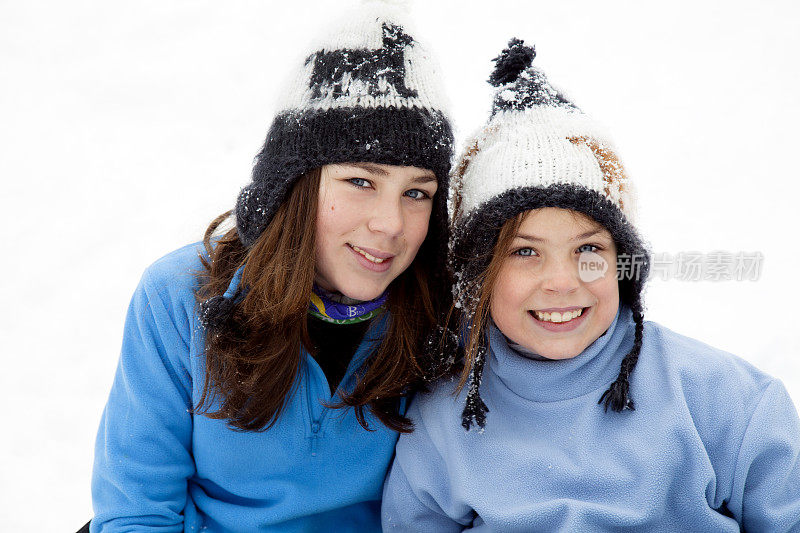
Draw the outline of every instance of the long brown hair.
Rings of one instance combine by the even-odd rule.
[[[299,178],[267,227],[249,250],[242,244],[234,227],[219,237],[213,236],[232,213],[223,213],[212,222],[205,233],[204,244],[208,259],[201,258],[204,270],[198,273],[200,283],[196,295],[199,302],[223,294],[240,265],[244,267],[240,286],[247,288],[222,331],[211,329],[206,332],[206,373],[202,394],[194,412],[215,419],[227,419],[231,428],[248,431],[267,430],[276,422],[293,391],[301,363],[301,347],[313,354],[306,319],[315,271],[316,214],[321,171],[317,168]],[[424,337],[435,328],[437,314],[431,277],[425,267],[435,252],[427,238],[412,265],[391,283],[386,306],[388,325],[381,341],[371,326],[365,337],[374,339],[376,347],[361,368],[356,386],[334,408],[353,407],[359,423],[369,430],[364,413],[365,407],[386,426],[396,431],[407,432],[413,429],[411,422],[399,413],[400,397],[420,384],[427,367],[420,355]]]
[[[467,382],[476,362],[478,353],[487,346],[486,329],[491,304],[490,297],[509,249],[527,213],[523,212],[506,221],[501,227],[488,266],[470,286],[478,288],[474,306],[464,312],[460,313],[460,329],[468,332],[466,337],[463,356],[463,367],[460,372],[459,382],[454,394],[458,394]]]

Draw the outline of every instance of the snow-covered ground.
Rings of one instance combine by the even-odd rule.
[[[272,118],[274,100],[299,51],[344,2],[192,1],[11,0],[0,3],[0,208],[7,227],[0,274],[0,393],[6,413],[0,443],[0,517],[3,531],[71,531],[91,517],[90,478],[95,433],[115,368],[127,303],[143,269],[162,254],[200,237],[209,220],[232,206]],[[659,2],[566,0],[558,1],[418,1],[412,8],[419,33],[439,55],[461,141],[484,121],[489,109],[491,60],[513,35],[537,45],[536,61],[584,110],[606,123],[640,192],[641,228],[657,253],[761,252],[763,259],[759,281],[654,281],[647,292],[648,318],[735,353],[783,379],[797,403],[800,399],[800,345],[795,307],[800,299],[797,225],[800,103],[800,4],[791,1]]]

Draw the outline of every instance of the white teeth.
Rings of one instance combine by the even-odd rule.
[[[582,308],[570,311],[566,311],[562,313],[558,312],[546,312],[534,311],[536,318],[541,321],[556,323],[563,323],[568,322],[582,315]]]
[[[378,258],[361,249],[354,245],[351,245],[352,248],[364,257],[373,262],[377,264],[383,263],[387,259]]]

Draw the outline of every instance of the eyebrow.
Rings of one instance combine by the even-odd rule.
[[[598,234],[603,230],[597,227],[597,229],[588,231],[572,238],[569,242],[583,240]],[[540,242],[547,243],[549,240],[531,235],[517,234],[516,237],[534,242]]]
[[[415,183],[424,183],[435,182],[437,181],[436,177],[430,174],[415,177],[412,181]]]
[[[344,163],[339,165],[344,166],[350,166],[359,168],[375,175],[385,176],[389,175],[389,172],[377,165],[364,162],[354,162],[350,163]],[[427,174],[415,177],[412,181],[414,183],[426,183],[439,181],[433,174]]]
[[[372,174],[380,175],[385,176],[389,174],[389,172],[382,168],[376,165],[370,163],[356,162],[342,164],[342,166],[350,166],[362,169]]]

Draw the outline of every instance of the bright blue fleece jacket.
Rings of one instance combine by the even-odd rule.
[[[198,531],[219,532],[380,531],[380,492],[393,453],[398,434],[385,428],[375,417],[366,416],[372,431],[365,431],[358,423],[352,410],[331,410],[320,403],[331,399],[327,378],[315,360],[304,352],[297,385],[276,425],[264,432],[243,432],[230,429],[224,420],[215,420],[189,412],[200,396],[204,381],[204,332],[197,322],[193,272],[202,269],[197,255],[202,246],[194,244],[167,255],[146,270],[129,307],[118,369],[102,419],[96,443],[92,488],[95,516],[91,525],[91,532]],[[359,347],[342,383],[351,390],[355,383],[353,373],[366,356],[370,344],[366,339]]]
[[[465,391],[453,398],[454,382],[444,381],[429,394],[418,394],[408,410],[417,430],[400,438],[394,462],[384,490],[383,525],[385,531],[495,531],[503,533],[545,531],[642,531],[755,532],[800,531],[800,424],[795,408],[782,384],[742,360],[649,322],[645,324],[643,348],[630,382],[635,411],[605,412],[597,401],[619,372],[621,360],[633,344],[634,327],[629,309],[622,309],[609,330],[575,359],[560,361],[536,361],[510,349],[504,336],[495,328],[490,329],[490,351],[480,390],[488,409],[485,431],[464,431],[461,422]]]

